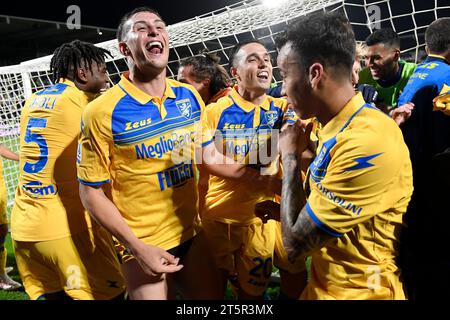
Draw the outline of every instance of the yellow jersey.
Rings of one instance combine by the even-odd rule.
[[[79,196],[76,169],[77,141],[80,130],[81,115],[85,107],[93,97],[77,88],[72,81],[61,79],[57,84],[34,94],[27,100],[21,114],[20,123],[20,137],[19,184],[16,190],[14,206],[12,212],[12,238],[17,241],[45,241],[58,239],[84,231],[91,226],[91,221],[80,200]]]
[[[190,86],[168,78],[163,98],[150,96],[139,89],[130,82],[128,74],[124,74],[120,82],[99,98],[87,106],[83,116],[81,137],[79,142],[78,167],[78,176],[80,183],[90,186],[99,186],[110,183],[112,200],[125,220],[137,237],[148,243],[168,250],[195,236],[198,223],[196,168],[192,161],[194,149],[194,127],[199,120],[204,104],[199,94]]]
[[[264,147],[267,151],[266,165],[273,169],[279,163],[272,158],[270,150],[277,145],[270,146],[270,140],[273,132],[278,132],[284,122],[296,122],[296,114],[286,106],[288,102],[284,99],[267,96],[260,106],[252,104],[241,97],[234,87],[227,96],[220,99],[215,103],[208,105],[202,116],[202,146],[205,147],[214,142],[220,152],[235,161],[241,161],[245,164],[254,164],[259,161],[260,150]],[[257,203],[267,200],[273,200],[275,195],[271,192],[267,191],[264,187],[221,178],[210,174],[209,186],[205,201],[205,207],[202,218],[232,224],[248,225],[258,220],[254,213],[254,208]],[[271,150],[273,155],[277,154],[277,150]],[[275,168],[274,173],[279,169]]]
[[[337,238],[325,246],[312,254],[311,274],[312,278],[302,296],[303,299],[404,299],[405,297],[395,261],[399,233],[402,223],[402,217],[406,210],[413,190],[411,161],[401,131],[394,121],[374,107],[365,104],[362,95],[358,92],[334,118],[316,133],[319,139],[318,153],[308,172],[309,178],[308,182],[310,191],[306,207],[308,214],[320,229]]]

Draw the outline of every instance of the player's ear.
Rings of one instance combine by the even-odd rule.
[[[209,78],[206,78],[201,81],[202,85],[206,88],[209,88],[211,81]]]
[[[428,46],[425,46],[425,51],[428,56],[430,53]]]
[[[86,83],[88,82],[87,71],[85,68],[77,68],[76,75],[78,82],[82,83]]]
[[[400,50],[396,49],[395,48],[394,55],[394,61],[396,62],[400,60]]]
[[[317,88],[321,80],[323,79],[324,71],[323,65],[320,63],[313,63],[309,68],[309,82],[312,89],[313,89]]]
[[[230,68],[230,73],[232,77],[233,78],[238,79],[239,76],[237,72],[237,68],[233,67]]]
[[[130,56],[131,54],[131,53],[126,43],[124,42],[119,42],[119,51],[120,51],[122,55],[126,56]]]

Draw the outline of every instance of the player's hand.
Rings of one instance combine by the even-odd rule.
[[[166,251],[158,247],[144,244],[137,250],[133,250],[133,254],[145,273],[153,277],[160,275],[164,273],[173,273],[178,271],[182,269],[184,265],[179,265],[179,258],[175,257]]]
[[[310,135],[313,127],[313,123],[311,122],[307,124],[303,121],[299,120],[293,125],[285,127],[280,133],[278,148],[280,154],[282,158],[286,154],[297,154],[300,158],[302,153],[306,150],[310,142]]]
[[[268,200],[255,204],[255,215],[260,218],[265,224],[270,219],[280,221],[280,204],[277,203],[273,201]]]
[[[400,126],[401,125],[409,119],[415,106],[413,103],[407,103],[397,108],[392,110],[390,113],[391,118]]]

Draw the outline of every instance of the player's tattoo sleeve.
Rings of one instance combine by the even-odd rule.
[[[319,229],[306,211],[306,196],[304,192],[301,177],[298,173],[300,162],[295,154],[287,154],[282,158],[283,166],[282,197],[281,202],[281,220],[283,240],[284,245],[290,261],[300,256],[306,256],[313,250],[321,248],[330,240],[335,238]]]

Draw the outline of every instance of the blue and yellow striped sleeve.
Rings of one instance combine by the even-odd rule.
[[[381,146],[375,137],[371,137],[362,131],[340,136],[325,176],[322,180],[312,177],[310,180],[311,190],[306,207],[307,213],[320,229],[329,234],[338,237],[348,232],[358,224],[370,219],[375,215],[388,209],[385,205],[392,206],[390,198],[397,196],[388,191],[391,184],[396,178],[401,170],[407,170],[401,166],[408,154],[401,154],[393,143]],[[405,194],[410,190],[405,186]]]

